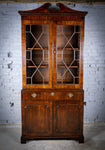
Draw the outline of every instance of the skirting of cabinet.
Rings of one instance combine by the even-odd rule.
[[[27,142],[25,141],[34,140],[76,140],[80,143],[84,143],[84,137],[83,135],[76,137],[70,136],[72,137],[69,137],[65,136],[67,137],[58,137],[60,136],[56,137],[58,136],[54,137],[55,136],[51,137],[31,137],[21,136],[21,144],[25,144]]]

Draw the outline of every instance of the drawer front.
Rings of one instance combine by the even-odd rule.
[[[82,92],[75,92],[69,91],[71,92],[65,92],[65,99],[68,100],[83,100],[83,96],[84,96]]]
[[[22,92],[22,99],[25,100],[83,100],[83,94],[84,96],[83,92],[77,91],[79,92],[75,91],[62,91],[58,90],[60,91],[53,90],[39,91],[36,90],[28,91],[29,90]]]
[[[47,98],[47,93],[46,92],[32,91],[26,91],[22,93],[22,99],[25,100],[42,100]]]
[[[47,97],[48,99],[59,100],[83,100],[83,94],[84,96],[83,92],[79,92],[69,91],[49,91],[51,92],[47,92]]]

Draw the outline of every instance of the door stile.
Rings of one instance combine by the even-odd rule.
[[[53,22],[50,22],[49,25],[49,48],[50,52],[49,59],[50,64],[49,67],[49,82],[50,80],[49,84],[50,86],[48,87],[52,88],[53,86],[53,79],[52,81],[53,75],[52,77],[53,73],[52,75],[53,69],[53,58],[52,60],[53,57],[52,52],[53,38],[52,39],[53,35]]]
[[[53,53],[53,86],[55,89],[56,81],[56,76],[57,72],[56,67],[56,30],[57,24],[54,20],[53,25],[53,51],[52,49]]]

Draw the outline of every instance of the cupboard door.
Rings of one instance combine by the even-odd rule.
[[[23,68],[24,66],[23,73],[23,87],[26,88],[51,88],[52,86],[52,49],[52,22],[37,21],[33,21],[31,22],[28,20],[27,20],[23,22],[23,38],[24,36],[26,37],[22,39],[24,44],[23,45]],[[25,61],[26,58],[26,63]]]
[[[28,134],[34,136],[44,136],[42,135],[46,136],[51,134],[52,130],[52,104],[49,102],[35,101],[37,102],[35,102],[31,104],[31,103],[29,104],[27,103],[24,108],[24,114],[25,130],[26,134]]]
[[[69,135],[67,136],[78,134],[82,131],[82,119],[83,107],[79,105],[81,104],[77,103],[73,103],[69,101],[58,101],[54,103],[54,133],[58,135]]]
[[[56,54],[54,59],[56,60],[55,63],[55,78],[55,87],[58,88],[80,88],[80,83],[81,85],[82,78],[80,78],[82,71],[82,64],[81,51],[82,53],[81,46],[81,30],[83,30],[80,21],[79,23],[75,23],[71,21],[72,22],[57,22],[56,27],[56,31],[54,32],[56,40]]]

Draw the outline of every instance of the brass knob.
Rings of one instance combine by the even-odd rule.
[[[51,92],[51,96],[54,96],[56,94],[53,92]]]
[[[36,98],[37,94],[35,93],[34,92],[31,96],[34,98]]]
[[[74,96],[72,93],[69,93],[68,95],[70,98]]]

